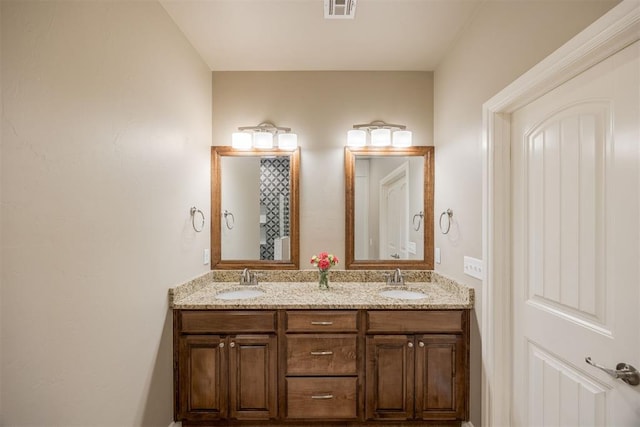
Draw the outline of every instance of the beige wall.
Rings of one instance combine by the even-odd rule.
[[[334,253],[340,258],[344,257],[345,204],[344,199],[344,147],[346,143],[346,132],[355,124],[379,120],[406,125],[413,133],[414,145],[432,145],[433,93],[433,75],[429,72],[213,72],[213,145],[231,145],[231,133],[239,126],[251,126],[269,120],[280,126],[291,127],[298,135],[301,148],[300,211],[301,269],[310,268],[308,261],[312,255],[324,250]]]
[[[2,421],[4,425],[115,426],[168,426],[172,419],[172,385],[171,322],[166,289],[208,270],[202,263],[202,252],[209,244],[208,229],[197,235],[190,226],[189,207],[197,206],[209,216],[209,147],[211,143],[211,73],[160,5],[154,2],[2,2],[2,90],[3,94],[1,186],[2,278],[1,302],[2,348]]]
[[[514,1],[510,2],[488,1],[480,6],[473,21],[437,68],[435,72],[434,101],[435,108],[434,135],[436,150],[435,219],[448,207],[454,211],[453,223],[450,234],[443,236],[436,227],[436,247],[441,248],[442,263],[436,266],[436,270],[474,287],[476,291],[476,316],[472,323],[472,365],[471,420],[476,427],[480,425],[480,376],[481,372],[479,328],[482,307],[481,282],[463,274],[463,255],[482,258],[482,149],[481,144],[482,104],[511,82],[615,5],[617,1]]]

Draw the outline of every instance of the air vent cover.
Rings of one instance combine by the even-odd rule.
[[[356,0],[324,0],[324,15],[325,19],[354,19],[355,15],[356,5]]]

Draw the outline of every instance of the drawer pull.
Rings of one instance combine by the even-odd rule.
[[[333,325],[333,322],[331,321],[310,321],[311,325],[328,326]]]
[[[333,355],[333,351],[311,351],[310,354],[314,356],[318,356]]]
[[[331,394],[323,394],[321,395],[312,395],[311,398],[314,399],[333,399],[334,396]]]

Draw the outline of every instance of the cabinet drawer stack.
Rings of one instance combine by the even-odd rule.
[[[360,395],[359,388],[359,361],[358,357],[360,345],[358,333],[358,311],[297,311],[289,310],[284,313],[285,335],[284,349],[286,356],[284,385],[286,418],[293,420],[356,420],[360,415],[358,411]]]

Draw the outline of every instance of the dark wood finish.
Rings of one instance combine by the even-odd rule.
[[[423,335],[417,337],[415,377],[416,416],[422,419],[430,420],[437,419],[451,420],[462,419],[466,416],[465,381],[465,353],[462,335]]]
[[[174,418],[185,426],[348,426],[409,426],[413,425],[454,426],[469,418],[469,310],[336,310],[175,310],[174,315]],[[320,330],[307,330],[309,320],[326,321],[331,316],[342,321],[329,325],[313,325]],[[312,392],[333,394],[332,398],[309,400]],[[317,355],[318,362],[306,351],[334,351],[333,355]],[[326,326],[339,331],[327,331]],[[286,332],[291,325],[294,331]],[[332,361],[321,359],[330,356]]]
[[[366,336],[366,418],[370,420],[408,420],[413,418],[414,412],[414,356],[413,337],[405,335]]]
[[[229,310],[225,311],[199,310],[195,311],[181,310],[182,333],[226,333],[245,332],[249,333],[254,332],[275,332],[276,328],[276,311],[233,311]]]
[[[287,366],[286,375],[321,375],[326,376],[357,375],[357,336],[342,334],[289,334],[286,338],[287,347],[286,354]]]
[[[358,332],[357,314],[356,310],[345,311],[335,310],[310,310],[305,311],[286,311],[286,328],[287,332]]]
[[[331,378],[315,378],[295,377],[286,379],[286,395],[287,407],[286,418],[291,419],[318,419],[322,420],[349,419],[356,419],[358,414],[357,405],[357,377]]]
[[[433,269],[434,229],[434,146],[415,146],[406,148],[377,148],[373,147],[361,148],[345,147],[345,240],[345,269],[392,269],[396,268],[425,270]],[[424,156],[424,176],[423,193],[424,207],[423,230],[424,260],[356,260],[354,235],[355,225],[355,210],[354,206],[355,194],[355,159],[356,155],[379,156]]]
[[[229,395],[230,417],[235,419],[242,420],[271,419],[276,417],[277,413],[277,339],[275,335],[237,335],[229,338]]]
[[[181,374],[179,382],[179,386],[182,391],[180,395],[180,409],[177,415],[178,420],[186,419],[203,421],[222,419],[226,418],[228,405],[226,341],[223,337],[211,335],[207,336],[186,336],[180,339],[180,368]]]
[[[438,310],[428,311],[382,310],[380,311],[368,311],[367,330],[368,333],[396,333],[400,332],[419,333],[439,333],[443,332],[456,333],[463,333],[463,310]]]
[[[236,150],[229,146],[213,146],[211,152],[211,269],[242,269],[246,268],[263,270],[276,269],[299,269],[300,264],[299,253],[299,182],[300,148],[293,151],[271,150]],[[288,156],[290,160],[290,214],[289,218],[290,252],[290,260],[285,261],[263,260],[223,260],[221,256],[221,227],[222,223],[221,198],[221,172],[220,168],[222,156],[251,156],[255,157],[268,156]]]

